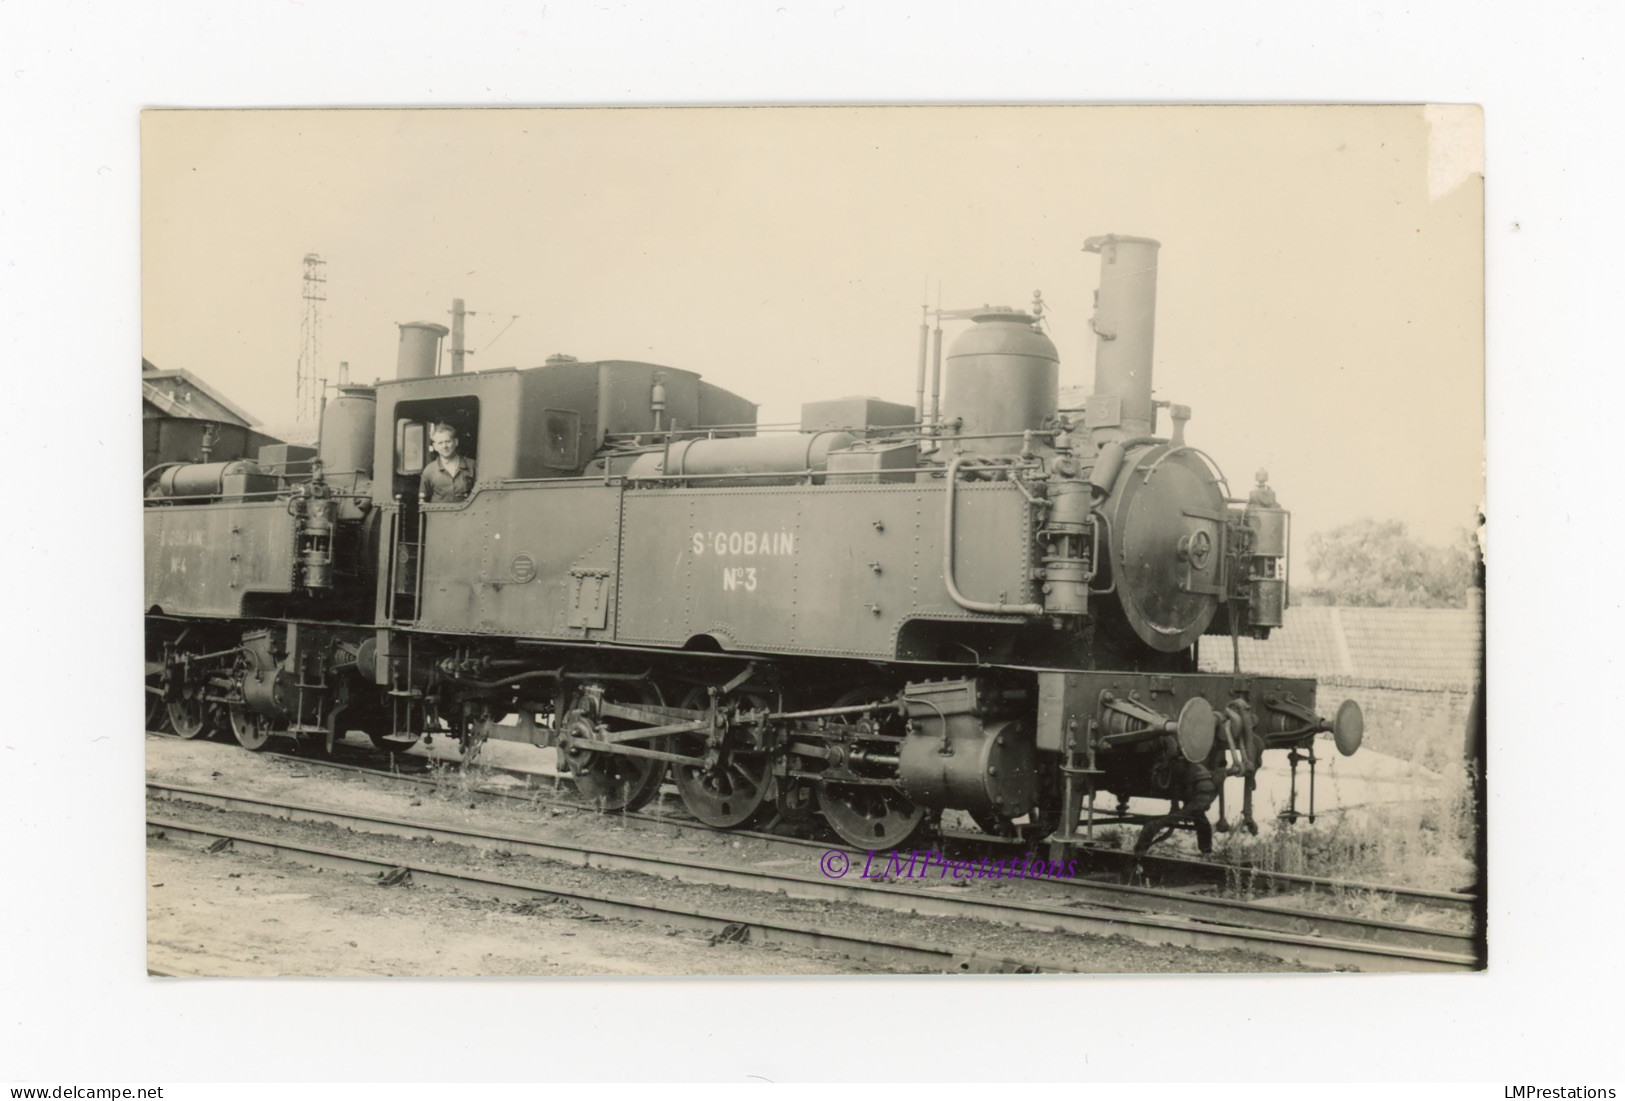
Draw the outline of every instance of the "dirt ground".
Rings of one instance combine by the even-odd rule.
[[[381,888],[364,876],[317,871],[258,854],[207,853],[199,846],[159,839],[148,843],[148,967],[162,973],[185,976],[379,976],[697,975],[809,975],[885,973],[885,969],[841,958],[768,945],[715,942],[701,932],[595,917],[565,903],[481,901],[432,887]]]
[[[208,854],[199,843],[162,838],[149,841],[149,950],[153,970],[190,975],[697,975],[887,973],[885,968],[836,956],[767,945],[710,944],[709,936],[642,922],[596,920],[563,903],[495,904],[428,887],[379,888],[369,876],[319,872],[272,858],[229,852]],[[892,937],[986,957],[1041,961],[1085,973],[1153,973],[1288,971],[1302,969],[1259,955],[1144,944],[1121,937],[1093,937],[886,911],[854,903],[812,900],[673,881],[431,842],[369,835],[153,799],[148,814],[202,826],[217,825],[365,853],[400,863],[429,863],[571,888],[637,895],[761,921],[805,920],[821,928]],[[763,864],[777,858],[750,842],[665,828],[632,830],[594,813],[562,812],[517,801],[471,798],[455,776],[434,789],[327,772],[296,761],[271,760],[225,744],[148,738],[148,774],[151,779],[550,839],[588,836],[604,844],[693,854],[707,861]]]

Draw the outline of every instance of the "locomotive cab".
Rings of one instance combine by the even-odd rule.
[[[620,488],[588,468],[599,455],[641,453],[640,437],[680,419],[728,421],[730,435],[753,431],[756,406],[685,371],[629,361],[583,362],[556,355],[543,367],[438,375],[412,374],[378,385],[375,467],[393,472],[374,486],[375,502],[389,517],[378,608],[380,621],[462,632],[492,632],[544,638],[607,631],[616,595]],[[465,500],[419,505],[418,478],[432,456],[428,436],[437,421],[457,428],[462,451],[476,460],[476,482]]]

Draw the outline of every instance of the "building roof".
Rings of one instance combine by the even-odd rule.
[[[1264,641],[1241,638],[1239,645],[1243,670],[1276,675],[1309,675],[1343,682],[1416,689],[1471,689],[1478,668],[1480,643],[1477,613],[1468,609],[1434,609],[1347,607],[1296,607],[1287,609],[1283,625]],[[1220,637],[1204,637],[1200,643],[1199,664],[1203,670],[1229,671],[1232,659],[1230,641]]]
[[[160,370],[143,358],[142,363],[142,379],[143,399],[160,412],[172,416],[202,419],[235,421],[245,427],[256,427],[260,422],[252,415],[186,370]],[[202,397],[202,402],[195,402],[196,397]]]

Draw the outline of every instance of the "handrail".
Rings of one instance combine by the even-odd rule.
[[[1030,615],[1042,615],[1044,610],[1041,604],[1032,603],[1018,604],[1006,604],[1002,601],[994,602],[976,601],[966,598],[957,586],[954,571],[955,491],[959,469],[966,460],[965,456],[957,456],[950,462],[945,473],[946,490],[943,576],[949,596],[959,606],[968,611],[985,614]]]
[[[391,511],[389,521],[390,527],[386,535],[387,565],[384,571],[383,583],[385,587],[383,616],[386,622],[394,621],[395,617],[398,581],[396,576],[399,566],[400,531],[402,516],[399,511]]]
[[[412,596],[412,617],[414,621],[423,619],[424,587],[423,582],[427,556],[427,540],[426,536],[427,514],[420,508],[417,520],[416,555],[416,566]]]
[[[167,496],[146,495],[142,497],[143,505],[172,504],[221,503],[237,504],[246,503],[272,503],[298,496],[292,489],[280,488],[275,490],[254,491],[237,494],[214,493]],[[370,494],[330,492],[328,498],[336,500],[342,499],[371,501],[375,498]],[[311,484],[302,482],[297,485]]]
[[[1222,487],[1222,495],[1228,499],[1232,492],[1225,476],[1214,459],[1203,451],[1190,445],[1175,445],[1161,455],[1147,468],[1143,477],[1143,482],[1149,482],[1150,478],[1163,463],[1174,455],[1183,452],[1189,452],[1199,457],[1209,469],[1214,486]]]

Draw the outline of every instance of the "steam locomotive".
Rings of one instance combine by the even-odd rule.
[[[895,848],[956,810],[989,833],[1073,845],[1099,820],[1125,816],[1130,796],[1185,801],[1179,759],[1250,780],[1265,749],[1313,762],[1315,736],[1328,730],[1345,755],[1359,747],[1363,720],[1352,701],[1320,718],[1313,679],[1197,671],[1201,636],[1267,638],[1287,605],[1287,518],[1265,481],[1238,499],[1213,461],[1183,438],[1189,409],[1151,398],[1158,241],[1110,234],[1085,243],[1100,259],[1095,386],[1081,408],[1058,408],[1058,354],[1035,306],[974,311],[942,363],[940,320],[929,404],[923,324],[915,406],[858,397],[806,404],[798,431],[758,431],[755,405],[684,370],[639,362],[551,358],[544,367],[437,374],[443,325],[401,325],[397,379],[344,389],[323,410],[319,445],[306,456],[159,463],[144,499],[149,689],[183,738],[229,729],[251,751],[285,735],[321,752],[351,730],[398,750],[426,736],[455,738],[467,753],[493,738],[551,748],[581,794],[606,812],[638,809],[669,779],[693,816],[719,829],[818,819],[857,848]],[[479,473],[469,497],[449,504],[418,500],[431,425],[453,425]],[[1116,811],[1096,809],[1099,792],[1117,796]],[[1168,437],[1156,435],[1160,408],[1173,422]]]

